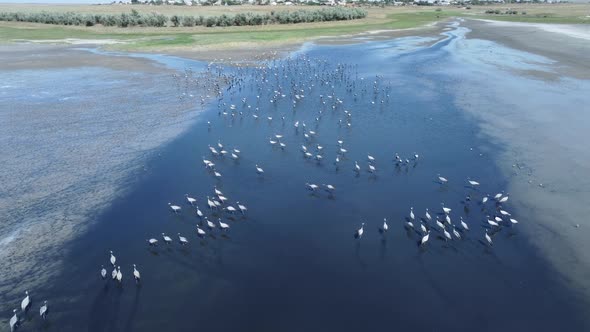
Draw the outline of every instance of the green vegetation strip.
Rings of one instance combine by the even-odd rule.
[[[86,14],[70,12],[59,13],[55,12],[26,13],[22,12],[0,12],[0,21],[38,23],[59,25],[92,26],[99,24],[105,26],[131,27],[132,26],[165,27],[170,24],[175,27],[182,26],[191,27],[195,26],[216,27],[239,26],[249,26],[275,24],[288,24],[350,20],[363,18],[367,17],[367,11],[357,8],[327,8],[316,10],[306,10],[284,11],[265,13],[240,13],[235,15],[205,16],[182,16],[174,15],[170,17],[162,14],[152,13],[144,14],[132,9],[131,13],[111,14]]]

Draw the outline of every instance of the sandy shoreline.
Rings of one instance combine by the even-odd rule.
[[[551,68],[555,70],[557,78],[562,75],[583,79],[590,79],[590,67],[587,60],[590,53],[590,30],[585,27],[555,24],[555,25],[491,21],[468,19],[462,24],[472,30],[467,37],[488,40],[516,49],[544,56],[556,61],[556,65]]]

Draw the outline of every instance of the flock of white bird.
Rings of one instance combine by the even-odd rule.
[[[373,82],[366,82],[361,78],[352,74],[353,66],[339,64],[334,68],[329,67],[328,62],[318,62],[314,65],[311,60],[304,57],[299,59],[287,60],[278,65],[259,68],[254,73],[248,72],[251,81],[246,81],[242,72],[249,69],[237,69],[238,73],[232,76],[225,76],[221,70],[208,67],[209,74],[221,80],[228,88],[224,90],[219,83],[206,82],[216,88],[206,88],[218,98],[219,116],[232,118],[243,117],[248,111],[256,122],[262,116],[260,107],[261,95],[268,95],[270,104],[276,106],[278,102],[291,96],[293,110],[317,85],[333,91],[325,95],[319,95],[320,105],[312,125],[302,120],[294,121],[292,126],[296,134],[303,133],[303,141],[300,150],[305,160],[314,160],[321,165],[326,158],[324,145],[319,144],[319,125],[325,110],[341,112],[337,125],[348,130],[352,127],[352,111],[342,109],[343,100],[338,97],[334,86],[338,84],[345,89],[347,94],[357,99],[370,98],[370,105],[387,103],[392,86],[383,86],[378,75]],[[460,216],[458,222],[453,223],[450,208],[442,204],[441,212],[432,214],[427,207],[423,218],[417,218],[412,206],[403,227],[421,234],[420,246],[426,246],[430,238],[431,230],[438,229],[444,241],[461,240],[470,229],[467,222]],[[227,232],[231,227],[229,223],[222,221],[223,213],[230,215],[237,213],[245,215],[248,209],[238,201],[232,204],[227,197],[215,186],[211,196],[207,196],[203,203],[217,220],[212,222],[199,206],[200,199],[185,194],[186,203],[199,220],[195,226],[196,236],[203,237],[217,228],[222,232]],[[491,198],[487,194],[481,198],[482,211],[489,212],[484,228],[483,243],[492,246],[492,234],[487,231],[519,223],[502,206],[510,197],[501,192]],[[241,151],[235,147],[227,148],[219,139],[217,144],[207,146],[212,157],[203,157],[204,168],[219,182],[223,176],[214,162],[228,157],[237,162],[241,159]],[[249,84],[257,90],[256,104],[249,104],[245,98],[241,98],[243,111],[234,104],[228,104],[223,101],[224,92],[238,93]],[[368,154],[363,168],[357,159],[354,163],[352,170],[358,176],[364,170],[374,177],[378,174],[377,159],[374,155]],[[348,159],[349,151],[342,138],[338,138],[333,164],[338,169],[343,162]],[[416,153],[405,159],[395,152],[392,163],[397,167],[416,165],[421,156]],[[111,250],[109,260],[112,267],[110,278],[121,285],[123,280],[123,272]],[[304,185],[311,193],[322,189],[329,195],[335,195],[336,189],[335,185],[324,183],[320,184],[308,182]],[[268,138],[268,142],[273,148],[288,149],[284,133],[276,133]],[[176,240],[162,232],[160,236],[146,239],[149,246],[158,246],[160,240],[169,246]],[[288,82],[288,86],[281,85],[281,80],[303,70],[308,80]],[[179,214],[184,211],[181,205],[168,203],[168,207],[172,213]],[[9,324],[13,330],[20,324],[16,308]],[[385,235],[391,229],[385,217],[378,230]],[[260,164],[254,164],[254,172],[260,177],[268,176]],[[183,246],[188,245],[191,240],[177,232],[177,242]],[[27,296],[22,302],[21,307],[23,314],[30,307],[31,302],[27,291]],[[365,232],[365,220],[353,235],[360,240]],[[478,181],[467,178],[468,187],[475,192],[480,185]],[[44,320],[48,314],[47,300],[40,308],[40,315]],[[449,186],[449,180],[439,174],[436,179],[441,186]],[[136,283],[140,282],[140,272],[133,263],[133,276]],[[99,276],[103,279],[108,279],[108,270],[102,265]],[[200,81],[185,74],[185,79],[196,82]],[[273,115],[269,114],[266,118],[269,124],[273,122]],[[469,204],[471,197],[468,193],[464,204]],[[284,124],[285,116],[275,116]],[[493,199],[493,210],[484,210],[490,205]],[[205,96],[201,96],[201,103],[205,101]],[[210,130],[212,124],[207,122]]]
[[[10,318],[9,323],[11,331],[15,331],[16,329],[23,321],[19,316],[19,312],[18,309],[13,309],[13,316]],[[21,302],[21,312],[24,318],[28,311],[32,305],[32,301],[28,291],[25,291],[25,298]],[[40,317],[44,320],[46,319],[49,312],[48,306],[48,302],[45,300],[39,309],[39,313]]]
[[[452,209],[441,203],[441,212],[437,214],[433,217],[428,208],[425,208],[424,218],[416,218],[413,207],[410,207],[410,211],[405,223],[404,227],[409,230],[415,230],[421,233],[422,237],[419,244],[424,246],[429,241],[431,229],[435,228],[439,230],[443,236],[440,237],[446,241],[455,239],[461,241],[463,233],[471,230],[461,215],[459,218],[459,223],[460,227],[456,226],[452,221],[451,215]],[[493,198],[494,203],[493,208],[495,212],[493,218],[487,215],[485,224],[483,225],[485,243],[492,247],[492,234],[488,233],[488,229],[492,229],[494,233],[503,226],[518,224],[518,220],[514,219],[510,213],[505,210],[502,204],[508,201],[509,197],[502,192],[497,194]],[[363,236],[364,230],[365,222],[361,222],[361,226],[355,233],[355,237],[359,239]],[[488,194],[481,198],[482,211],[484,211],[490,199]],[[385,233],[389,230],[389,226],[385,217],[383,223],[379,230],[381,233]],[[437,176],[438,182],[442,185],[448,185],[448,179],[439,175]],[[471,188],[475,188],[481,184],[479,182],[468,179],[467,181]],[[465,200],[465,204],[469,204],[472,196],[468,195]]]

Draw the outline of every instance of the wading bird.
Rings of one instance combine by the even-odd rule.
[[[187,200],[190,205],[194,205],[195,202],[196,204],[196,199],[189,196],[187,195],[189,194],[185,194],[185,196]]]
[[[242,213],[243,214],[245,214],[246,210],[247,212],[247,207],[243,205],[241,205],[239,201],[237,202],[236,203],[239,209]]]
[[[485,238],[487,242],[491,247],[492,244],[492,240],[488,233],[487,234],[487,229],[485,232]]]
[[[31,303],[30,298],[28,291],[25,291],[26,297],[22,300],[21,304],[21,308],[23,312],[26,312],[29,308]]]
[[[427,232],[426,235],[423,236],[421,240],[421,245],[423,245],[429,240],[429,236],[430,232]]]
[[[188,239],[187,241],[186,237],[181,236],[179,232],[178,234],[177,233],[178,237],[178,238],[181,245],[185,245],[188,244]]]
[[[162,237],[164,241],[166,244],[170,244],[172,241],[172,239],[168,236],[165,235],[165,233],[162,233]]]
[[[177,213],[181,210],[181,207],[176,205],[174,205],[170,203],[168,203],[169,206],[172,211],[172,212]]]
[[[220,218],[218,219],[218,223],[221,229],[224,230],[225,230],[230,228],[229,224],[222,222]]]
[[[17,309],[13,309],[13,315],[11,318],[9,322],[10,326],[11,332],[15,331],[18,325],[18,322]]]
[[[116,258],[113,254],[113,251],[110,251],[110,262],[114,267],[116,262]]]
[[[140,272],[137,270],[136,265],[137,264],[133,264],[133,275],[136,282],[137,283],[139,283],[140,279]]]
[[[358,229],[356,233],[356,237],[359,238],[361,238],[364,232],[364,226],[365,222],[361,223],[361,228]]]
[[[43,305],[40,308],[40,312],[39,310],[40,316],[41,318],[45,320],[47,316],[48,312],[48,305],[47,300],[45,300]]]

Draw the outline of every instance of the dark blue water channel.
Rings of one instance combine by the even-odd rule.
[[[583,331],[587,326],[576,299],[516,225],[493,230],[493,247],[484,243],[485,215],[494,212],[493,204],[479,205],[483,193],[496,194],[507,186],[493,160],[502,148],[479,138],[475,124],[454,106],[456,76],[445,75],[441,67],[456,65],[449,60],[453,34],[449,38],[429,46],[399,49],[421,40],[409,38],[344,46],[313,46],[287,60],[271,62],[264,68],[222,69],[235,78],[232,88],[211,104],[191,130],[164,148],[150,161],[128,195],[114,203],[71,248],[64,248],[66,266],[60,279],[35,293],[37,302],[46,297],[54,305],[49,321],[42,323],[30,313],[20,330],[89,331],[368,331]],[[429,207],[433,216],[441,212],[441,202],[452,209],[451,217],[456,225],[462,216],[472,229],[448,242],[432,222],[430,242],[420,247],[419,219]],[[214,221],[220,217],[232,227],[226,232],[201,226],[208,234],[200,239],[196,233],[197,217],[194,209],[185,203],[185,193],[197,198],[200,209]],[[209,211],[205,196],[213,196],[214,185],[225,194],[234,208],[236,200],[249,207],[246,215]],[[109,250],[113,250],[124,274],[122,286],[98,276],[101,265],[108,267]],[[207,145],[215,146],[220,140],[227,149],[241,149],[240,161],[211,156]],[[317,144],[323,145],[323,162],[304,158],[300,145],[315,153]],[[322,190],[312,194],[305,186],[306,182],[336,186],[333,196]],[[396,151],[404,159],[419,153],[419,161],[396,167],[392,159]],[[219,180],[203,167],[202,157],[213,161],[222,176]],[[341,138],[348,151],[337,167],[333,165]],[[417,231],[403,228],[413,206]],[[132,264],[136,264],[143,277],[139,286],[131,279]],[[269,144],[269,137],[282,134],[285,150]],[[367,173],[367,153],[375,157],[376,174]],[[468,176],[483,183],[477,191],[466,187]],[[434,181],[438,172],[451,180],[444,187]],[[182,212],[174,215],[168,208],[168,201],[182,206]],[[160,246],[151,248],[145,243],[150,236],[160,239]],[[175,243],[163,245],[160,233],[169,233]],[[180,247],[175,234],[185,235],[191,243]],[[363,221],[365,225],[362,239],[352,237]],[[377,229],[388,219],[389,231],[382,235]],[[363,168],[359,175],[353,172],[354,160]],[[264,176],[256,175],[255,164],[265,169]],[[520,223],[530,221],[511,210]],[[311,130],[318,133],[307,140],[303,135]],[[468,193],[474,201],[464,202]]]

